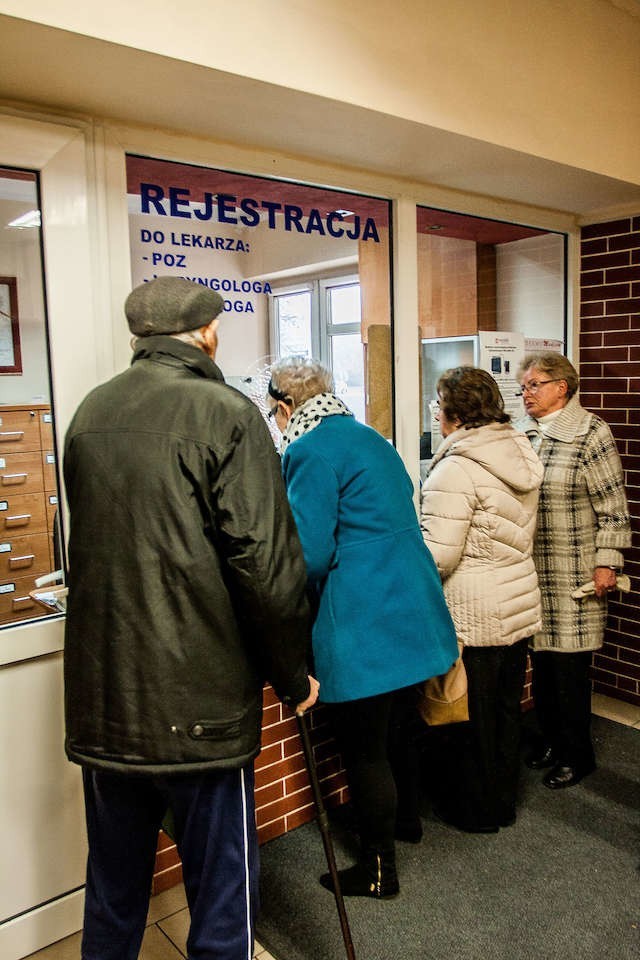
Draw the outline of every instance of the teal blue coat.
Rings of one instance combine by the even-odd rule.
[[[397,452],[380,434],[349,416],[332,415],[290,444],[283,455],[283,471],[289,499],[302,543],[310,584],[317,597],[318,610],[313,629],[313,649],[316,675],[320,683],[320,698],[325,702],[348,701],[399,689],[447,671],[458,654],[454,627],[445,602],[439,574],[422,536],[412,498],[412,483]]]

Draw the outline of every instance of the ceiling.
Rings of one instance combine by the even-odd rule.
[[[547,231],[516,224],[424,207],[418,207],[417,216],[417,228],[419,233],[432,233],[438,236],[467,240],[482,244],[492,245],[506,243],[538,235]]]
[[[187,63],[15,18],[0,15],[0,99],[34,104],[66,114],[81,114],[139,124],[266,151],[367,171],[586,217],[620,205],[640,204],[640,185],[621,181],[382,113]]]

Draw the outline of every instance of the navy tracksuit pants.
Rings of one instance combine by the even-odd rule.
[[[254,806],[253,764],[244,768],[170,777],[121,775],[88,769],[83,770],[86,815],[89,846],[82,953],[82,960],[137,960],[146,922],[159,828],[168,807],[173,813],[176,843],[182,861],[184,881],[191,921],[187,944],[188,960],[252,960],[254,941],[254,923],[258,906],[258,853]]]

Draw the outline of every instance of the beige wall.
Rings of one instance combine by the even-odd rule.
[[[26,19],[274,84],[319,95],[633,182],[640,183],[640,69],[640,5],[632,0],[500,0],[409,0],[392,5],[386,0],[326,0],[321,5],[312,0],[220,0],[213,7],[209,0],[185,0],[179,5],[162,0],[113,0],[108,6],[64,0],[2,0],[0,13]]]

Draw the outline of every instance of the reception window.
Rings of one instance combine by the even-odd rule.
[[[497,380],[508,412],[515,421],[523,412],[517,375],[519,363],[526,353],[544,350],[566,352],[567,322],[566,235],[537,228],[424,207],[417,207],[421,413],[420,460],[427,463],[441,440],[437,419],[437,379],[448,368],[464,365],[481,366]]]
[[[319,360],[333,371],[337,391],[358,418],[393,438],[391,333],[390,205],[388,200],[297,183],[136,156],[127,156],[127,171],[132,278],[135,285],[161,275],[181,276],[219,291],[224,299],[218,360],[227,381],[248,394],[263,408],[270,363],[283,356],[304,355]]]

